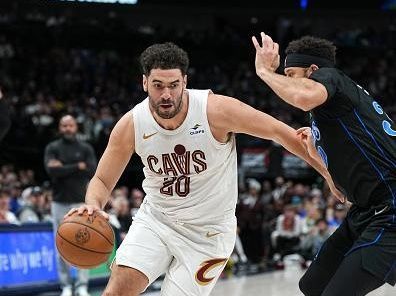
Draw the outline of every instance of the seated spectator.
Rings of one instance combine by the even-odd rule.
[[[10,210],[9,212],[10,195],[9,191],[3,189],[3,190],[0,191],[0,224],[19,224],[19,222],[15,215]]]
[[[116,196],[112,203],[112,213],[115,217],[118,223],[114,223],[115,225],[118,229],[120,233],[121,240],[123,240],[127,233],[132,223],[132,218],[130,210],[129,203],[126,197],[122,195]]]
[[[47,188],[43,186],[42,188],[41,186],[42,193],[39,197],[39,210],[42,215],[42,221],[45,222],[52,222],[53,220],[51,210],[51,206],[53,198],[51,189]]]
[[[313,245],[312,254],[316,255],[319,251],[324,242],[330,237],[331,233],[331,231],[327,222],[325,219],[319,219],[316,224],[316,231],[313,235]]]
[[[310,193],[310,197],[311,201],[316,207],[317,208],[321,210],[324,210],[326,206],[325,200],[323,198],[323,194],[321,190],[317,188],[313,188]],[[333,198],[335,199],[334,196]]]
[[[12,185],[11,184],[10,193],[10,212],[11,210],[14,214],[17,213],[21,206],[20,199],[22,191],[20,182],[17,182]]]
[[[302,198],[298,195],[293,195],[290,200],[290,204],[295,208],[296,214],[298,214],[299,217],[302,218],[306,217],[307,213],[305,208],[304,205]]]
[[[135,188],[131,190],[130,198],[131,208],[131,214],[133,218],[135,216],[143,201],[145,194],[144,196],[144,192],[139,189]]]
[[[264,216],[264,206],[260,198],[261,184],[255,179],[248,179],[247,182],[248,193],[242,198],[237,206],[237,214],[240,233],[240,238],[247,257],[251,263],[260,263],[263,258],[263,249],[264,251],[262,232],[262,227]]]
[[[336,203],[334,207],[334,216],[329,218],[328,222],[331,232],[334,232],[344,220],[347,214],[347,206],[344,204],[340,203]]]
[[[42,210],[40,206],[44,197],[43,191],[40,187],[36,186],[34,187],[29,187],[22,192],[22,197],[24,201],[24,204],[18,212],[17,215],[21,223],[36,223],[44,221],[44,216]]]
[[[261,200],[263,204],[269,204],[272,200],[273,198],[272,193],[272,189],[270,181],[266,180],[265,179],[262,183],[262,189]]]
[[[334,215],[334,212],[335,206],[338,202],[338,200],[331,194],[329,194],[326,199],[326,205],[325,214],[325,218],[328,222],[333,219]]]
[[[272,233],[271,238],[273,247],[275,252],[274,259],[276,261],[278,261],[278,265],[282,268],[282,261],[285,255],[294,253],[297,249],[300,242],[301,230],[301,219],[296,213],[295,208],[291,205],[286,205],[284,209],[284,213],[277,218],[276,226],[276,230]]]
[[[275,180],[275,187],[272,192],[272,196],[275,202],[279,200],[283,200],[284,196],[285,193],[288,187],[288,184],[287,184],[282,176],[278,176]]]
[[[302,234],[307,235],[311,234],[314,229],[317,222],[321,217],[321,213],[316,204],[314,204],[310,202],[306,204],[307,215],[302,219]]]
[[[324,242],[330,237],[331,231],[325,218],[317,220],[312,232],[304,238],[301,244],[301,249],[300,253],[303,258],[302,266],[307,268],[307,262],[312,261],[316,255],[319,251]]]

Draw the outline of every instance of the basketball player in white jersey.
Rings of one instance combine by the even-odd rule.
[[[149,96],[120,119],[111,133],[108,145],[100,161],[95,175],[88,186],[85,205],[68,213],[78,211],[81,215],[86,209],[90,215],[96,211],[107,217],[102,210],[131,156],[135,151],[143,161],[145,178],[143,185],[146,196],[126,237],[117,251],[111,277],[103,295],[126,296],[138,295],[162,274],[166,274],[162,287],[161,295],[172,296],[191,295],[208,296],[234,248],[236,232],[235,208],[237,199],[237,167],[235,133],[244,133],[267,139],[274,140],[315,167],[332,184],[324,167],[309,157],[294,129],[268,115],[257,110],[233,98],[214,94],[209,90],[196,90],[186,89],[187,79],[188,57],[186,52],[172,43],[150,45],[140,56],[143,70],[143,87]]]

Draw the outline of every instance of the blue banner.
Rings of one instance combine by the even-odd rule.
[[[23,285],[36,284],[39,282],[54,282],[58,281],[58,276],[56,266],[56,261],[54,237],[52,231],[30,231],[28,232],[0,232],[0,289],[3,287],[10,287]]]

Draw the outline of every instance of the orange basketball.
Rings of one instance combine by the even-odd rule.
[[[59,253],[64,260],[74,266],[85,269],[93,268],[107,261],[114,247],[114,232],[107,220],[99,214],[95,213],[90,216],[85,211],[82,216],[75,213],[67,217],[58,228],[56,236],[56,245]]]

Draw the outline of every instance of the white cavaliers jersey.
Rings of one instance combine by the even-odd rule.
[[[225,217],[234,217],[237,195],[237,160],[234,134],[227,143],[220,143],[212,136],[207,117],[207,102],[209,90],[187,90],[189,95],[189,103],[187,116],[181,126],[174,130],[167,130],[161,127],[155,120],[149,108],[149,102],[148,98],[133,108],[133,116],[135,131],[135,151],[141,157],[144,167],[145,180],[143,182],[143,188],[146,194],[146,201],[150,207],[161,212],[173,220],[191,223],[223,221]]]

